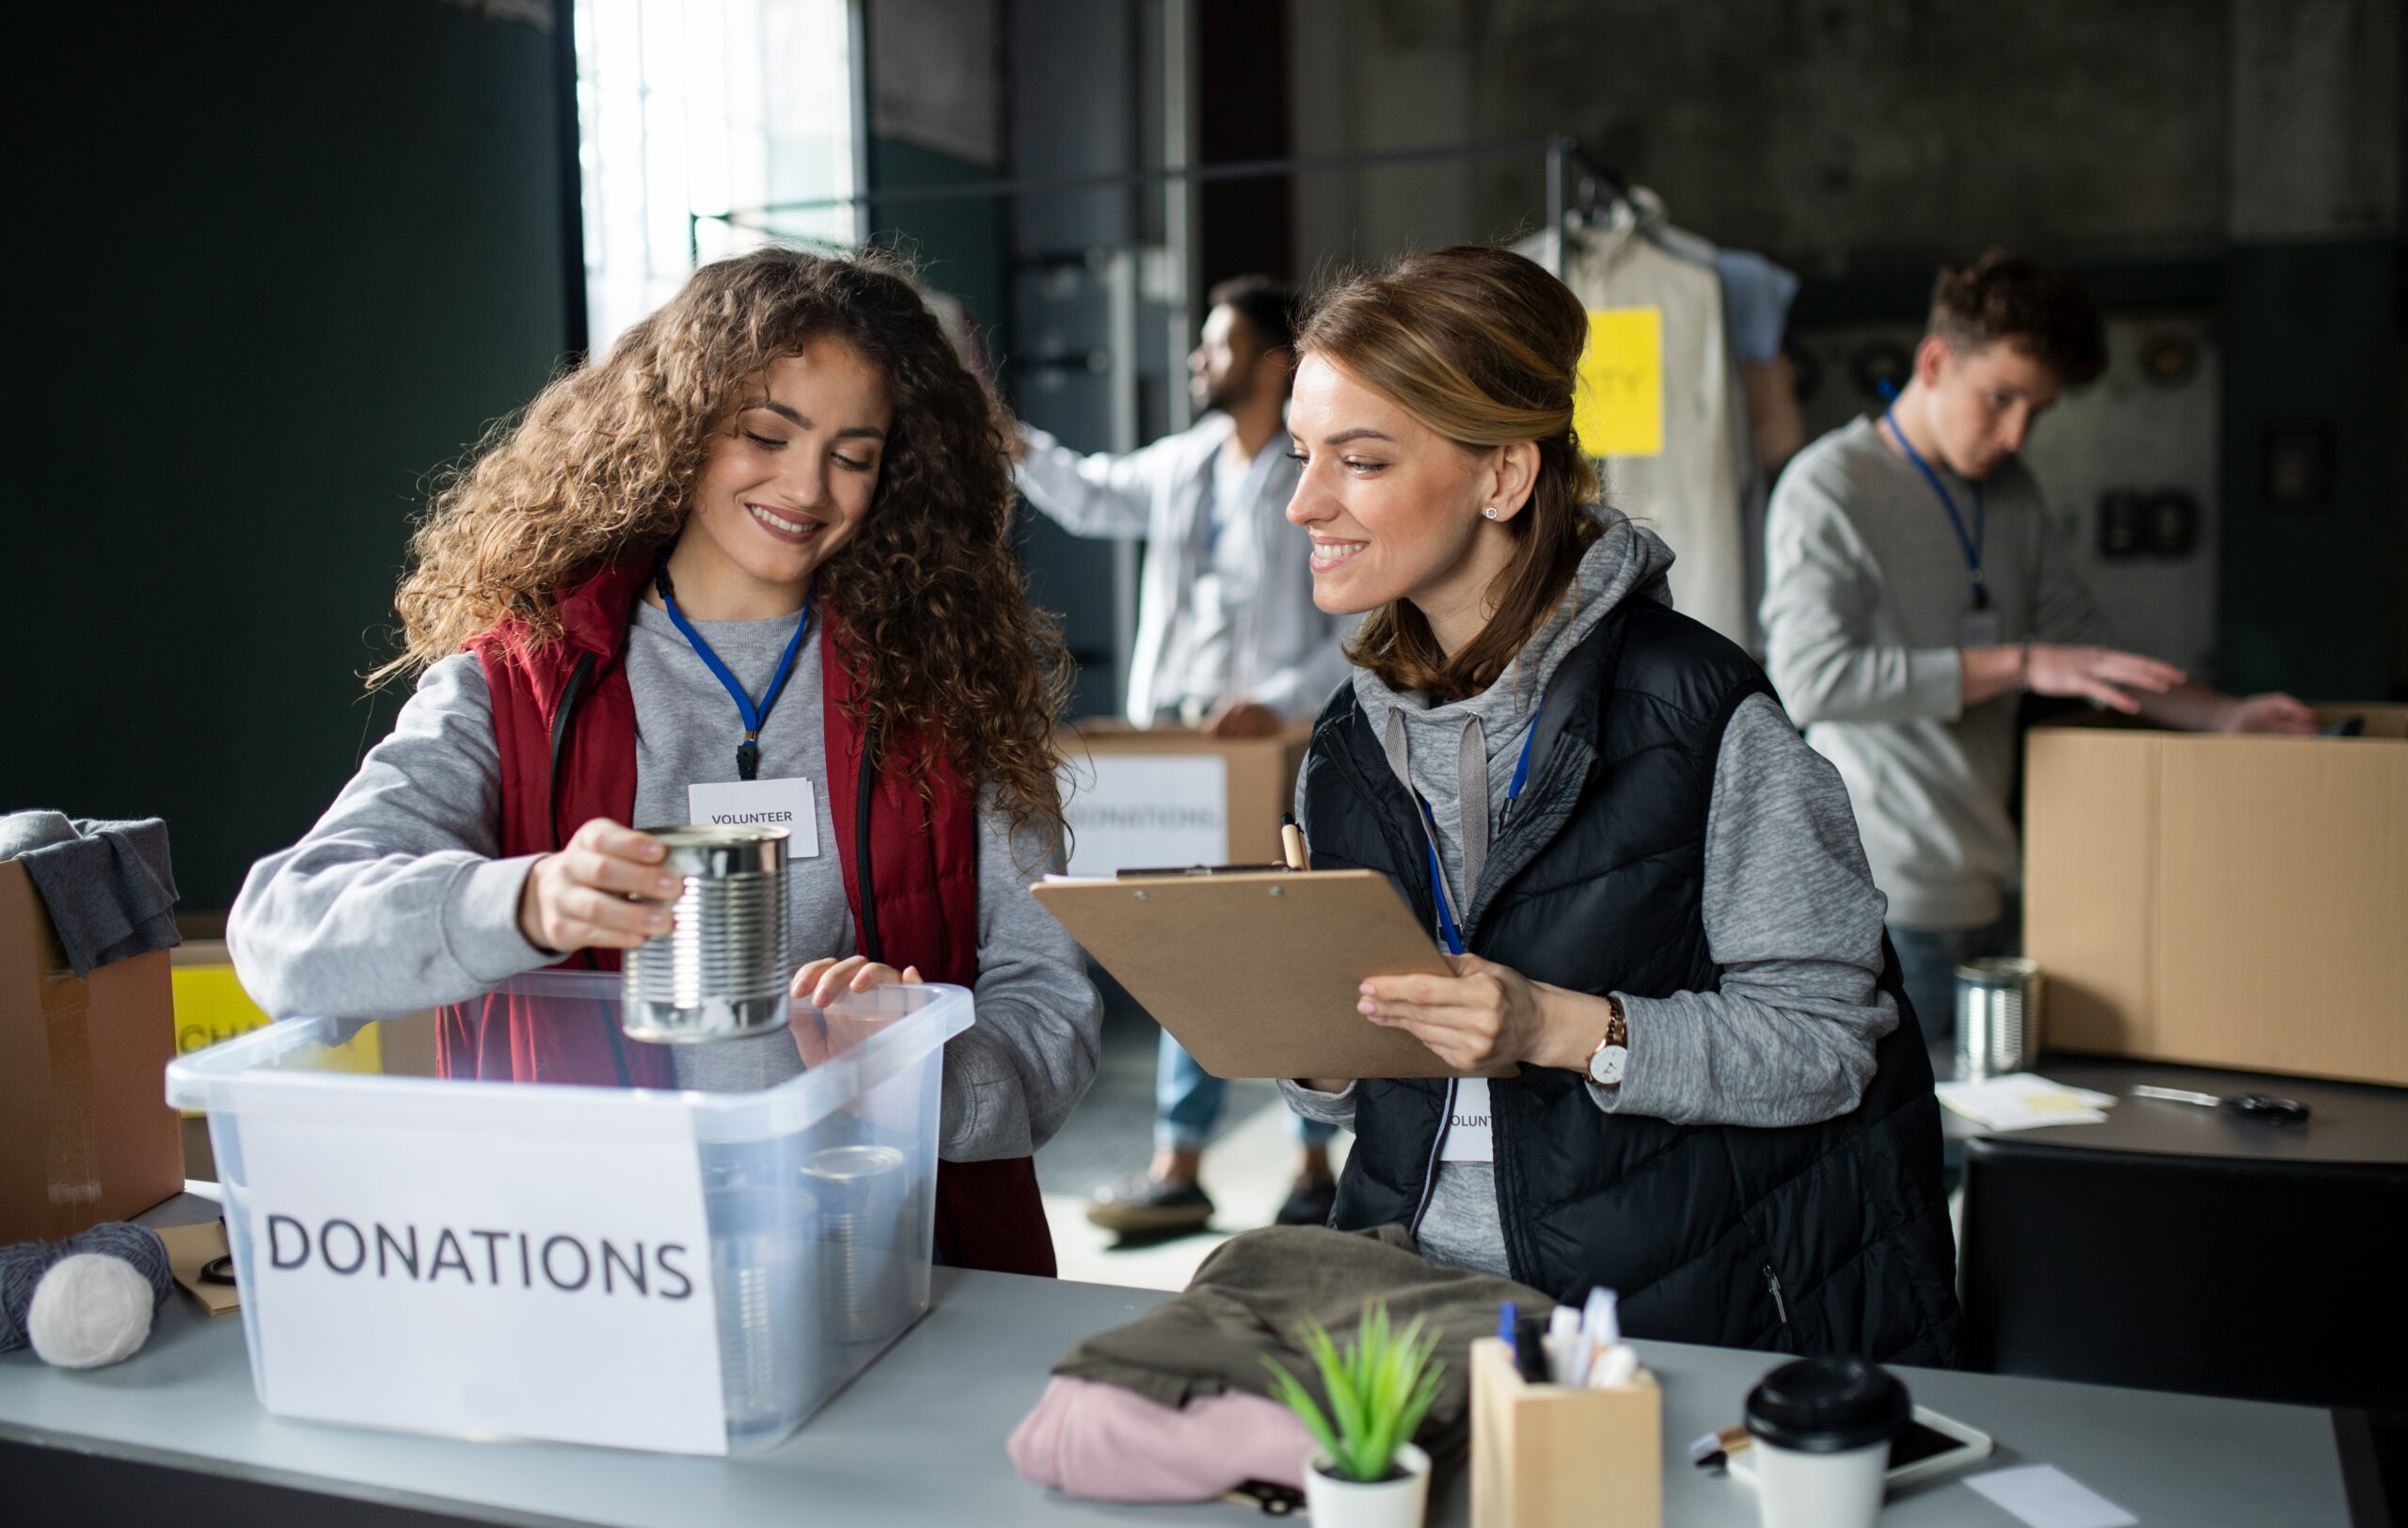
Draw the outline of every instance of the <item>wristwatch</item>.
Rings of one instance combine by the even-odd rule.
[[[1602,1086],[1617,1086],[1623,1081],[1628,1058],[1628,1041],[1624,1011],[1618,998],[1608,995],[1609,1017],[1607,1032],[1589,1060],[1588,1073],[1592,1081]]]

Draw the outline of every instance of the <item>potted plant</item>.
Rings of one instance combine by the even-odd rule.
[[[1273,1359],[1263,1361],[1274,1372],[1273,1393],[1298,1415],[1320,1445],[1303,1471],[1307,1507],[1316,1528],[1419,1528],[1426,1509],[1430,1459],[1410,1440],[1439,1393],[1444,1364],[1433,1360],[1439,1334],[1424,1331],[1420,1317],[1393,1331],[1385,1302],[1371,1301],[1362,1313],[1355,1340],[1343,1354],[1320,1322],[1308,1319],[1299,1332],[1318,1370],[1330,1404],[1326,1414],[1305,1386]]]

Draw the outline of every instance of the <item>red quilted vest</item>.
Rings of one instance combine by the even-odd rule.
[[[610,565],[560,597],[561,641],[536,644],[522,622],[508,621],[471,642],[488,688],[501,775],[501,855],[548,852],[594,817],[628,823],[636,795],[635,706],[624,661],[632,606],[656,562],[646,553]],[[925,979],[973,987],[978,973],[974,797],[969,786],[941,758],[927,770],[927,795],[898,771],[877,773],[863,796],[863,733],[840,704],[855,692],[855,676],[838,659],[843,628],[832,621],[822,639],[823,720],[835,845],[857,934],[857,949],[898,967],[916,965]],[[672,1086],[662,1047],[626,1043],[604,1014],[592,1027],[533,1022],[502,998],[444,1010],[437,1054],[444,1075],[502,1076],[530,1081]],[[938,1260],[952,1265],[1052,1277],[1056,1265],[1030,1157],[939,1165],[935,1231]],[[563,964],[594,969],[617,969],[618,952],[588,949]]]

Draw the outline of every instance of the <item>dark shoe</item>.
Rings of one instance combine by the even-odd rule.
[[[1150,1236],[1203,1229],[1214,1212],[1213,1203],[1196,1183],[1157,1180],[1141,1174],[1095,1190],[1085,1213],[1090,1223],[1124,1235]]]
[[[1277,1213],[1276,1224],[1296,1226],[1326,1226],[1334,1210],[1336,1190],[1334,1178],[1304,1178],[1297,1181]]]

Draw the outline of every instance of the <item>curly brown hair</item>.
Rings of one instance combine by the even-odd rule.
[[[1004,417],[991,393],[961,362],[898,256],[878,250],[834,255],[773,247],[703,267],[668,304],[624,333],[603,361],[556,378],[514,420],[497,424],[466,464],[442,480],[411,542],[412,564],[396,595],[406,651],[370,678],[372,685],[433,663],[507,618],[523,619],[539,641],[559,636],[556,597],[599,566],[674,542],[691,509],[694,484],[711,437],[732,429],[737,407],[771,362],[825,335],[841,338],[881,371],[895,411],[878,485],[861,532],[826,565],[817,582],[823,607],[841,620],[845,659],[861,681],[858,717],[884,751],[899,740],[921,762],[940,752],[966,780],[995,786],[1016,826],[1062,831],[1054,728],[1067,703],[1071,662],[1054,618],[1030,606],[1009,535],[1016,509]]]
[[[1495,683],[1570,588],[1585,550],[1603,533],[1597,476],[1573,436],[1574,388],[1589,326],[1578,298],[1541,266],[1508,249],[1465,246],[1404,255],[1375,273],[1354,276],[1323,293],[1298,329],[1298,355],[1322,357],[1392,401],[1415,421],[1470,451],[1531,440],[1539,447],[1539,471],[1525,510],[1504,525],[1518,545],[1488,594],[1495,609],[1480,635],[1450,658],[1418,608],[1401,598],[1368,613],[1348,654],[1393,690],[1418,692],[1442,704],[1481,693]]]

